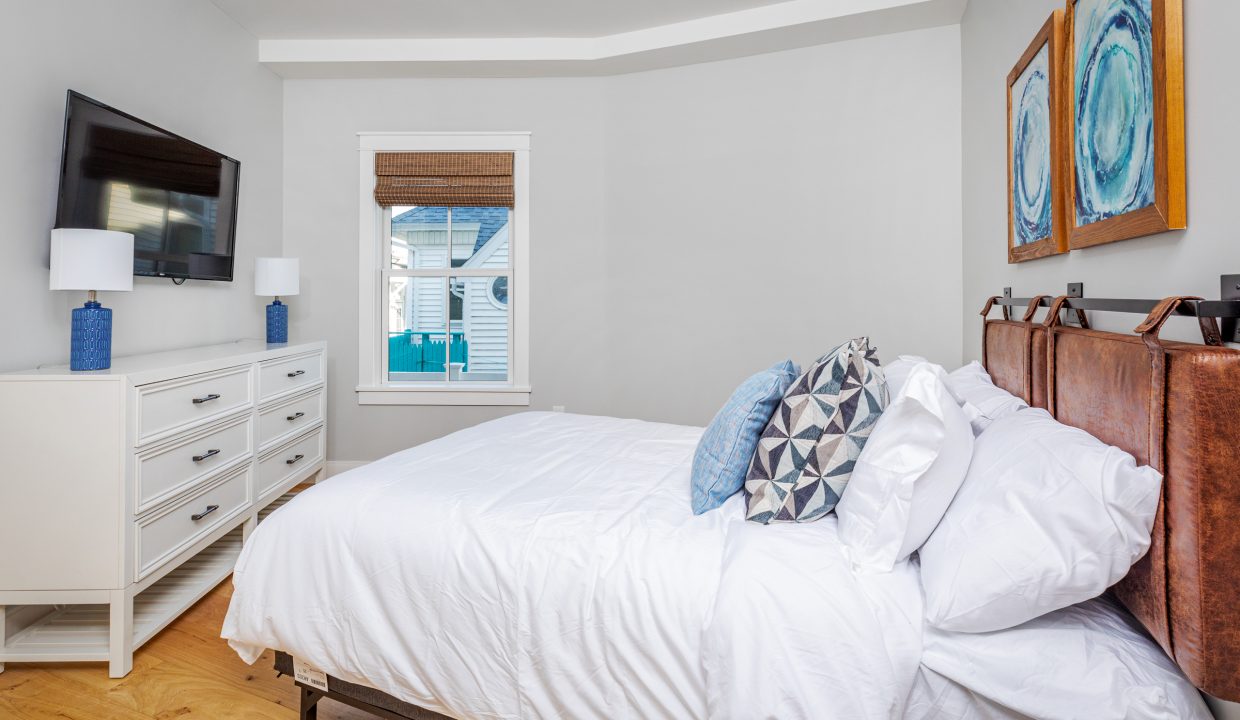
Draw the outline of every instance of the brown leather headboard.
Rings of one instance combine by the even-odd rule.
[[[983,335],[983,362],[997,384],[1035,407],[1046,408],[1046,374],[1045,370],[1047,329],[1043,324],[1032,322],[1041,302],[1050,296],[1036,296],[1031,300],[1021,321],[1009,319],[1006,306],[1004,320],[984,320]],[[999,297],[989,298],[981,314],[985,318]],[[1088,326],[1084,314],[1080,312],[1079,317],[1083,325]]]
[[[1025,321],[984,320],[984,363],[996,384],[1050,412],[1062,423],[1078,427],[1164,472],[1163,492],[1149,552],[1113,590],[1197,687],[1219,698],[1240,702],[1240,351],[1223,347],[1160,341],[1158,331],[1183,298],[1168,298],[1130,335],[1059,325],[1064,298],[1056,298],[1043,324],[1032,323],[1033,302]],[[1213,320],[1203,321],[1203,332],[1209,333]]]

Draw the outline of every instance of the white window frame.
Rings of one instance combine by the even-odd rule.
[[[529,171],[531,136],[529,132],[462,133],[362,132],[359,136],[359,381],[356,389],[359,405],[446,405],[529,406],[531,390],[529,379],[529,275],[531,242],[529,228]],[[509,274],[510,359],[508,383],[472,381],[403,383],[386,381],[386,287],[380,286],[390,262],[390,241],[386,231],[384,209],[374,201],[376,152],[489,152],[512,152],[514,156],[513,176],[515,203],[512,212],[509,241],[510,269],[495,274]]]

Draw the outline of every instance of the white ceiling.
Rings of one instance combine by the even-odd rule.
[[[591,37],[626,32],[775,4],[783,0],[212,0],[219,8],[260,39],[395,38],[569,37]],[[844,0],[840,4],[855,4]]]

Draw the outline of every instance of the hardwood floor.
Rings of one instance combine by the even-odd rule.
[[[297,718],[298,696],[291,677],[278,677],[272,666],[272,654],[269,650],[252,666],[245,665],[218,635],[233,587],[229,578],[136,653],[133,670],[125,679],[108,679],[106,663],[38,664],[9,664],[0,677],[0,718],[7,720],[173,720],[288,720]],[[325,699],[319,703],[319,720],[374,720],[373,716]]]

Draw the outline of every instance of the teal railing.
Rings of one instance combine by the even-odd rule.
[[[444,333],[417,333],[407,330],[389,334],[389,347],[388,358],[389,372],[415,372],[442,373],[446,371],[445,362],[462,365],[462,371],[467,371],[468,345],[462,332],[452,332],[450,347]]]

